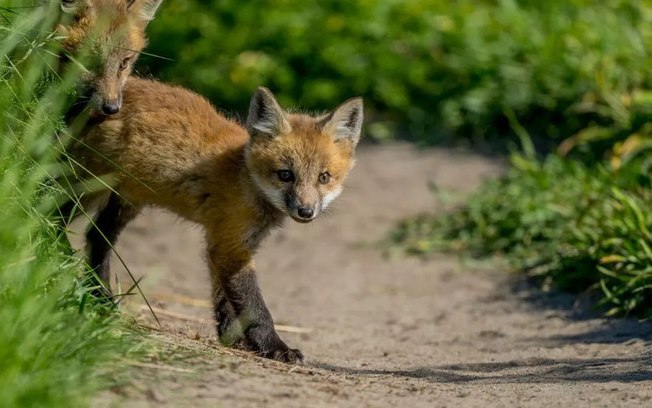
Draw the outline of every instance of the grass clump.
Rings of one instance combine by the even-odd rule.
[[[95,391],[112,383],[110,374],[115,372],[119,355],[135,353],[138,348],[131,330],[117,318],[113,308],[101,304],[88,295],[82,276],[87,268],[73,253],[50,215],[55,210],[57,198],[62,192],[53,180],[59,175],[57,162],[61,145],[57,135],[61,135],[64,129],[62,118],[67,102],[74,93],[74,83],[78,73],[59,76],[55,69],[58,63],[57,53],[50,48],[57,41],[52,29],[59,5],[57,1],[38,7],[0,8],[3,19],[0,24],[0,169],[0,328],[0,405],[7,408],[36,406],[59,407],[86,406]]]
[[[518,270],[540,278],[545,285],[577,292],[595,290],[601,294],[600,304],[609,315],[634,315],[652,318],[652,214],[648,210],[652,204],[652,193],[649,188],[649,175],[641,161],[631,163],[617,172],[605,165],[589,165],[552,155],[540,164],[516,155],[512,159],[512,167],[504,177],[487,182],[461,206],[447,213],[433,216],[423,216],[404,221],[391,235],[391,241],[410,253],[422,255],[436,250],[453,250],[466,252],[478,257],[500,256]]]

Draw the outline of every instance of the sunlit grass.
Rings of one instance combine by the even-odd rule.
[[[542,285],[577,292],[591,290],[601,295],[600,305],[607,314],[652,317],[652,212],[652,193],[649,188],[649,175],[640,161],[631,163],[617,173],[605,165],[588,166],[579,162],[551,156],[540,164],[515,155],[512,168],[504,178],[487,182],[460,206],[445,213],[433,216],[424,216],[404,221],[390,236],[390,242],[411,254],[424,255],[434,251],[461,251],[480,257],[500,256],[507,259],[514,268],[540,278]]]
[[[58,10],[58,2],[51,2],[50,6],[10,9],[2,8],[3,17],[12,16],[0,20],[0,107],[2,113],[0,127],[0,325],[0,406],[5,407],[27,407],[36,406],[59,407],[84,406],[98,389],[105,388],[113,382],[122,356],[133,357],[148,347],[137,344],[138,330],[121,319],[114,307],[89,296],[85,273],[87,267],[80,258],[75,256],[54,219],[56,203],[65,192],[55,181],[61,175],[62,167],[58,163],[65,137],[63,114],[74,93],[74,84],[79,73],[69,72],[61,76],[57,70],[56,36],[51,32]]]

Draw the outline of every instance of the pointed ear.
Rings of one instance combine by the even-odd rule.
[[[251,99],[246,126],[249,133],[252,137],[259,135],[273,137],[290,131],[291,127],[282,109],[271,92],[268,88],[259,87]]]
[[[74,14],[82,8],[82,6],[89,6],[86,1],[87,0],[61,0],[61,9],[64,13],[69,14]]]
[[[350,140],[354,145],[357,144],[360,138],[363,121],[363,99],[359,97],[348,100],[335,109],[332,113],[328,115],[323,119],[322,126],[325,132],[332,134],[335,141],[344,140]]]
[[[156,13],[163,0],[127,0],[127,9],[138,13],[138,17],[145,23],[149,23],[150,21],[154,19]]]

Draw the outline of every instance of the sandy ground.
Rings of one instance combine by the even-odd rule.
[[[263,294],[277,323],[305,329],[311,333],[280,333],[290,347],[300,348],[306,356],[305,367],[286,366],[216,345],[209,306],[209,281],[202,253],[201,230],[160,211],[147,212],[126,229],[117,248],[135,276],[145,276],[143,287],[154,306],[166,312],[158,315],[164,328],[153,335],[185,349],[200,350],[201,358],[142,369],[134,383],[105,394],[96,401],[98,406],[349,407],[481,407],[568,406],[581,407],[652,406],[651,325],[630,320],[608,320],[599,318],[567,295],[540,293],[504,271],[472,270],[450,256],[436,256],[429,260],[384,257],[380,251],[361,244],[378,241],[401,217],[438,208],[427,186],[429,182],[467,192],[483,179],[500,173],[496,161],[447,150],[417,151],[406,145],[362,146],[357,165],[333,213],[308,226],[290,222],[266,241],[256,260]],[[128,282],[119,263],[113,262],[125,287]],[[153,326],[152,319],[141,311],[139,319]],[[138,311],[138,300],[133,300],[124,308]]]

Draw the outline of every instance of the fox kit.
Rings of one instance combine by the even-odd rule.
[[[111,115],[116,113],[121,109],[123,88],[137,58],[146,44],[145,29],[147,25],[153,18],[162,0],[61,0],[61,8],[64,14],[64,19],[55,29],[63,38],[62,43],[63,59],[67,60],[79,54],[83,57],[84,72],[79,82],[79,90],[83,103],[76,104],[77,107],[89,107],[94,114]]]
[[[116,179],[115,187],[88,233],[89,262],[106,283],[109,272],[109,253],[121,230],[145,206],[152,205],[165,208],[204,227],[218,335],[227,345],[240,341],[264,357],[297,364],[304,358],[299,350],[288,348],[275,331],[272,318],[264,302],[257,283],[252,256],[271,228],[278,227],[287,216],[303,224],[312,221],[341,193],[343,183],[354,163],[354,151],[360,136],[363,117],[363,104],[360,98],[350,99],[328,114],[317,116],[283,111],[269,90],[261,88],[253,95],[245,128],[221,115],[203,98],[187,90],[147,80],[131,78],[125,87],[124,111],[87,126],[82,138],[86,147],[79,147],[74,155],[92,173],[98,175],[112,173]]]

